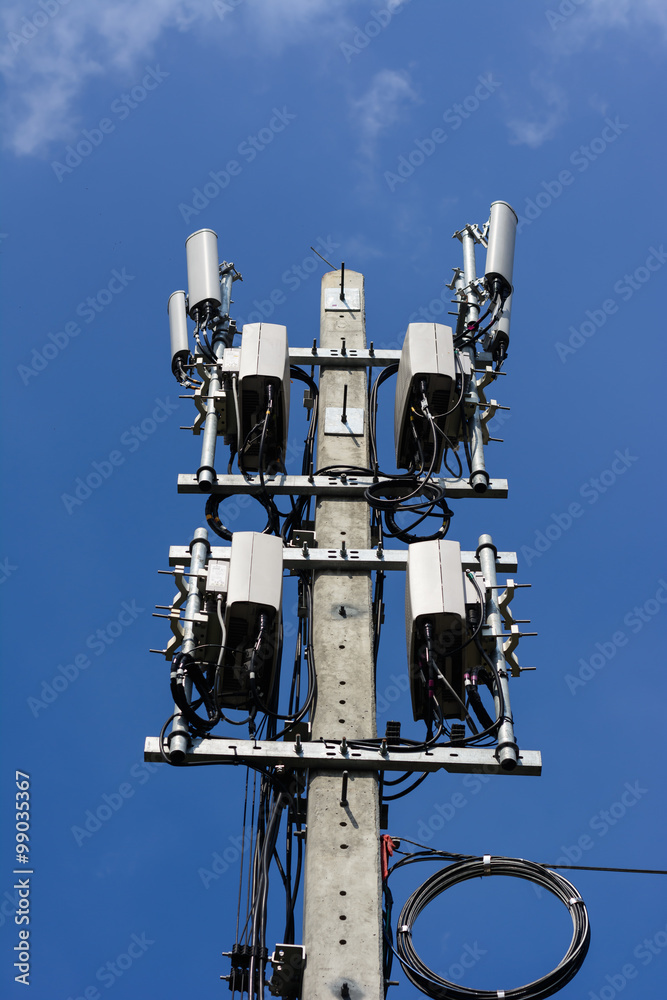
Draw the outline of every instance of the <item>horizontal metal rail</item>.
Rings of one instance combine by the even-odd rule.
[[[303,366],[321,365],[329,367],[339,367],[347,369],[357,367],[386,367],[392,364],[400,362],[401,350],[385,349],[376,349],[372,346],[367,349],[332,349],[320,348],[315,342],[312,347],[289,347],[289,359],[291,364]],[[483,366],[490,366],[494,364],[493,357],[489,352],[479,351],[476,356],[475,363],[478,370]]]
[[[495,748],[446,747],[419,752],[400,752],[391,747],[373,749],[345,746],[339,741],[322,741],[307,743],[202,738],[194,740],[184,763],[217,763],[231,765],[270,767],[281,765],[291,769],[309,769],[343,771],[419,771],[426,772],[444,770],[455,773],[475,773],[538,776],[541,772],[541,755],[539,751],[520,751],[518,766],[513,770],[505,770],[498,761]],[[162,762],[158,737],[147,737],[145,745],[144,761]]]
[[[327,349],[314,345],[312,348],[289,348],[289,359],[291,364],[307,367],[314,365],[319,365],[349,369],[359,367],[386,367],[400,361],[401,355],[401,350],[349,349]]]
[[[264,477],[265,485],[264,491],[275,495],[306,495],[359,497],[371,486],[383,482],[382,478],[376,481],[372,476],[337,476],[317,475],[312,477],[279,474]],[[506,479],[491,479],[484,493],[476,493],[466,480],[434,477],[429,480],[429,484],[443,486],[447,498],[474,498],[479,499],[506,498],[508,494],[508,484]],[[240,475],[224,475],[218,474],[210,490],[215,494],[258,494],[264,490],[258,477],[247,477]],[[179,474],[178,479],[178,493],[203,495],[196,474]],[[393,489],[393,493],[398,496],[406,489],[397,485]]]
[[[378,569],[384,571],[406,569],[408,550],[404,549],[322,549],[305,546],[301,548],[289,547],[283,548],[283,565],[286,569],[302,572],[308,569],[320,570],[335,566],[339,569],[341,565],[347,565],[352,570],[361,570],[366,571]],[[169,550],[169,566],[189,564],[191,557],[189,546],[171,546]],[[517,572],[517,556],[515,552],[498,552],[496,565],[499,572]],[[461,569],[479,570],[480,564],[475,551],[461,551]],[[229,560],[232,546],[211,546],[209,559],[218,560]]]
[[[322,348],[315,343],[310,347],[289,347],[289,360],[291,364],[305,367],[314,366],[322,366],[347,369],[385,367],[400,362],[402,351],[394,349],[376,349],[372,346],[367,349],[333,349]],[[475,359],[478,371],[483,366],[490,366],[494,364],[492,356],[487,352],[478,352]],[[237,370],[239,358],[233,359],[223,366],[228,371]],[[198,355],[198,359],[204,368],[211,367],[204,358]]]

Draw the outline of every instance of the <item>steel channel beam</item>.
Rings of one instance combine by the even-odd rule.
[[[283,550],[283,564],[285,568],[302,572],[306,569],[320,569],[345,566],[349,570],[392,570],[405,571],[407,563],[407,549],[385,549],[381,552],[377,549],[346,549],[344,555],[342,549],[309,548],[305,554],[303,549],[288,547]],[[171,546],[169,550],[169,566],[187,565],[191,558],[189,546]],[[517,572],[517,557],[515,552],[498,552],[496,566],[501,573]],[[462,569],[479,570],[480,564],[474,551],[461,551]],[[211,546],[209,559],[220,560],[228,560],[230,556],[231,546]]]
[[[401,350],[381,350],[357,349],[346,349],[344,354],[338,349],[328,349],[319,347],[312,348],[289,348],[289,355],[290,363],[299,366],[326,365],[327,368],[341,368],[347,370],[354,368],[385,367],[400,362]]]
[[[289,348],[289,359],[291,364],[306,367],[317,365],[325,365],[329,368],[339,368],[349,369],[357,367],[387,367],[392,364],[400,362],[401,350],[379,349],[346,349],[346,353],[342,354],[340,349],[328,349],[317,346],[316,348],[307,348],[293,347]],[[475,360],[477,366],[488,364],[493,364],[492,356],[487,352],[478,351]]]
[[[232,765],[269,767],[281,765],[291,769],[311,769],[337,771],[414,771],[427,772],[443,770],[453,773],[477,773],[534,776],[540,775],[542,763],[540,751],[523,751],[519,753],[519,765],[512,771],[504,770],[497,758],[495,748],[434,748],[430,751],[402,753],[389,748],[384,753],[379,749],[358,749],[350,746],[343,753],[339,741],[321,741],[299,744],[283,742],[204,738],[195,740],[185,759],[186,764],[206,762]],[[145,745],[144,761],[162,762],[159,746],[159,737],[147,737]]]
[[[337,477],[315,476],[276,475],[275,477],[265,477],[266,491],[276,495],[310,495],[358,498],[375,482],[372,477],[348,476],[343,480]],[[446,490],[446,497],[451,499],[468,498],[484,499],[503,498],[508,497],[508,484],[506,479],[491,479],[485,493],[476,493],[468,482],[462,479],[433,478],[429,481],[435,485],[440,485]],[[219,475],[209,491],[215,494],[258,494],[263,490],[258,477],[249,478],[239,475]],[[204,495],[199,486],[196,475],[180,474],[178,478],[178,493]]]

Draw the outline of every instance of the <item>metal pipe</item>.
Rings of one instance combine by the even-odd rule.
[[[503,640],[499,637],[495,641],[495,648],[492,654],[499,678],[502,698],[494,679],[494,699],[496,710],[496,720],[500,717],[502,703],[504,700],[504,717],[498,732],[498,744],[496,755],[503,770],[514,770],[518,762],[518,747],[515,740],[510,700],[507,668],[503,651]],[[490,594],[487,604],[486,620],[495,635],[500,636],[502,632],[501,617],[496,598],[496,556],[497,552],[490,534],[484,534],[479,537],[479,543],[477,551],[482,572]]]
[[[220,310],[222,321],[216,332],[213,342],[214,348],[218,337],[222,339],[226,348],[232,347],[234,336],[234,330],[229,331],[231,323],[230,318],[232,299],[232,287],[235,275],[233,264],[228,266],[225,261],[222,266],[224,270],[220,277],[220,289],[221,303]]]
[[[465,228],[460,235],[463,251],[464,273],[465,286],[467,286],[468,316],[470,322],[476,322],[479,317],[479,308],[478,295],[473,284],[476,278],[475,240],[469,228]]]
[[[202,598],[198,585],[198,571],[204,568],[210,548],[207,528],[199,527],[195,531],[190,547],[191,554],[188,596],[185,607],[182,652],[191,653],[197,644],[194,631],[194,621],[196,614],[200,611]],[[172,724],[169,747],[171,759],[176,763],[183,763],[188,749],[189,736],[187,723],[176,706],[177,715]],[[192,683],[191,678],[185,678],[184,687],[187,699],[191,701]]]
[[[471,466],[470,485],[477,494],[486,492],[489,482],[489,476],[485,467],[484,448],[479,395],[475,379],[473,375],[470,380],[467,399],[473,406],[473,411],[468,420],[470,431],[470,448]],[[466,295],[468,304],[467,321],[475,324],[479,317],[478,296],[473,284],[476,278],[475,245],[474,237],[468,228],[460,233],[463,250],[464,266],[463,282],[458,275],[454,282],[458,294],[464,286],[467,290]],[[475,366],[475,349],[472,344],[463,348],[470,359],[473,370]]]
[[[216,397],[221,387],[221,381],[218,369],[214,368],[211,372],[207,392],[208,398],[206,415],[203,432],[201,463],[197,473],[198,488],[203,492],[210,492],[216,480],[215,463],[219,417],[216,407]],[[221,302],[220,309],[222,321],[217,323],[214,329],[211,345],[216,359],[222,359],[225,348],[231,346],[232,337],[229,332],[229,314],[231,302],[231,291],[233,279],[233,272],[229,267],[220,277],[220,294]]]
[[[208,398],[206,415],[203,433],[201,463],[197,473],[197,479],[200,491],[210,493],[216,480],[215,463],[215,458],[218,430],[218,413],[216,407],[216,396],[220,389],[220,379],[217,367],[211,370],[207,391]],[[216,358],[221,358],[225,348],[224,340],[219,337],[212,344]]]

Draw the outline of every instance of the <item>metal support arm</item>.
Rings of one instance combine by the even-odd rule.
[[[445,747],[419,752],[399,752],[391,748],[364,749],[351,746],[343,747],[342,741],[325,740],[308,743],[200,738],[193,741],[184,763],[215,763],[231,765],[270,767],[281,765],[291,769],[308,769],[340,771],[418,771],[425,772],[443,770],[454,773],[477,773],[537,776],[541,773],[541,755],[539,751],[521,751],[518,756],[518,766],[513,770],[504,769],[494,748]],[[147,737],[145,745],[144,760],[154,762],[162,762],[158,737]]]

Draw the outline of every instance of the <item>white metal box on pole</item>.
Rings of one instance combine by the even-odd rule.
[[[260,435],[259,430],[265,417],[269,395],[273,395],[273,425],[269,430],[265,455],[265,470],[270,464],[284,462],[288,430],[290,393],[289,371],[290,367],[288,342],[286,327],[274,324],[258,323],[243,325],[239,366],[239,404],[241,425],[239,436],[239,453],[253,427],[259,428],[256,438],[248,442],[243,454],[244,467],[250,471],[257,471],[259,467]]]
[[[408,551],[406,578],[406,634],[414,720],[425,717],[429,677],[425,674],[426,666],[424,624],[431,624],[430,642],[433,659],[462,700],[464,695],[460,653],[456,655],[465,640],[466,624],[466,597],[459,542],[447,540],[433,540],[410,544]],[[450,690],[439,678],[435,680],[435,694],[445,717],[464,718],[462,707]]]
[[[222,704],[240,708],[249,701],[249,671],[254,667],[256,674],[256,686],[264,699],[268,700],[273,688],[276,662],[280,644],[283,562],[283,546],[281,537],[254,532],[235,532],[232,539],[225,616],[224,661],[225,667],[220,700]],[[258,638],[264,629],[261,649]]]
[[[452,328],[442,324],[428,323],[411,323],[408,327],[402,350],[397,379],[394,420],[396,459],[398,468],[408,468],[413,461],[416,449],[412,427],[416,428],[421,438],[425,464],[428,470],[435,450],[432,472],[439,472],[444,444],[443,436],[433,432],[421,408],[422,395],[426,396],[430,412],[434,418],[446,414],[453,406],[457,375],[464,377],[455,359]],[[459,408],[454,408],[441,429],[455,440],[460,422]]]

